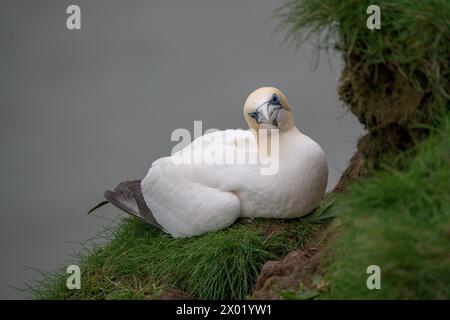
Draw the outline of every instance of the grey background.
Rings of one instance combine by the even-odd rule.
[[[181,127],[193,130],[193,120],[203,120],[204,129],[246,128],[241,109],[246,96],[260,86],[274,85],[285,92],[293,108],[300,129],[321,144],[328,157],[330,168],[329,188],[333,186],[355,147],[355,140],[363,132],[357,121],[340,106],[335,89],[342,64],[338,56],[332,57],[330,65],[326,59],[322,59],[317,70],[313,70],[312,48],[307,46],[299,51],[283,46],[283,34],[273,33],[277,21],[269,19],[278,2],[269,0],[237,1],[92,1],[38,1],[2,0],[0,6],[0,178],[1,215],[0,230],[0,298],[24,297],[6,285],[22,287],[22,283],[36,277],[37,272],[23,269],[27,266],[50,271],[70,261],[70,254],[81,249],[79,243],[93,236],[119,214],[113,207],[104,208],[96,217],[87,216],[86,211],[100,199],[104,190],[125,179],[143,177],[154,159],[169,154],[175,143],[170,141],[171,131]],[[66,30],[66,7],[73,3],[80,5],[82,12],[82,31]]]

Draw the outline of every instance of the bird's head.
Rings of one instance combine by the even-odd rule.
[[[283,131],[295,126],[294,121],[289,104],[286,97],[279,89],[272,87],[262,87],[252,92],[248,97],[244,105],[244,116],[250,128],[257,131],[262,128],[269,129],[277,129]]]

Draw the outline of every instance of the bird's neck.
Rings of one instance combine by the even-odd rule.
[[[274,152],[279,153],[282,148],[286,145],[289,146],[289,141],[290,141],[301,134],[297,127],[293,126],[287,129],[269,128],[261,128],[257,131],[253,131],[256,136],[256,139],[258,147],[258,152],[263,155],[267,156],[271,156]]]

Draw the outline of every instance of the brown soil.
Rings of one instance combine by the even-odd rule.
[[[313,280],[323,274],[324,258],[324,251],[326,244],[333,235],[336,228],[336,224],[332,224],[326,231],[319,234],[308,243],[304,249],[290,252],[287,256],[278,261],[269,261],[265,263],[257,279],[251,299],[263,299],[276,300],[281,299],[280,292],[285,291],[297,291],[301,284],[305,288],[319,290],[324,290],[323,283],[318,283]]]
[[[411,81],[401,74],[393,67],[387,64],[371,65],[368,70],[356,69],[358,58],[351,55],[346,58],[346,65],[341,75],[338,90],[340,98],[353,114],[357,117],[368,133],[358,140],[358,150],[365,162],[364,166],[369,170],[379,167],[382,159],[396,154],[400,151],[408,150],[417,144],[428,133],[427,129],[417,124],[424,123],[431,123],[438,113],[432,109],[436,107],[428,95],[419,89]]]
[[[190,300],[193,298],[190,296],[186,293],[180,290],[172,288],[167,288],[165,289],[164,289],[159,298],[161,300]]]

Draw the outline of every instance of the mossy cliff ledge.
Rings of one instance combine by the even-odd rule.
[[[280,29],[287,32],[287,40],[298,46],[307,40],[315,43],[319,49],[336,50],[341,53],[345,63],[338,88],[339,96],[349,110],[357,117],[368,133],[359,140],[358,147],[369,168],[378,167],[385,157],[410,149],[427,136],[431,128],[436,126],[449,108],[448,101],[450,94],[450,3],[444,0],[428,1],[412,0],[386,1],[338,1],[330,0],[320,1],[288,0],[276,13],[281,20]],[[381,29],[369,30],[366,26],[367,15],[365,10],[372,4],[379,5],[381,12]]]

